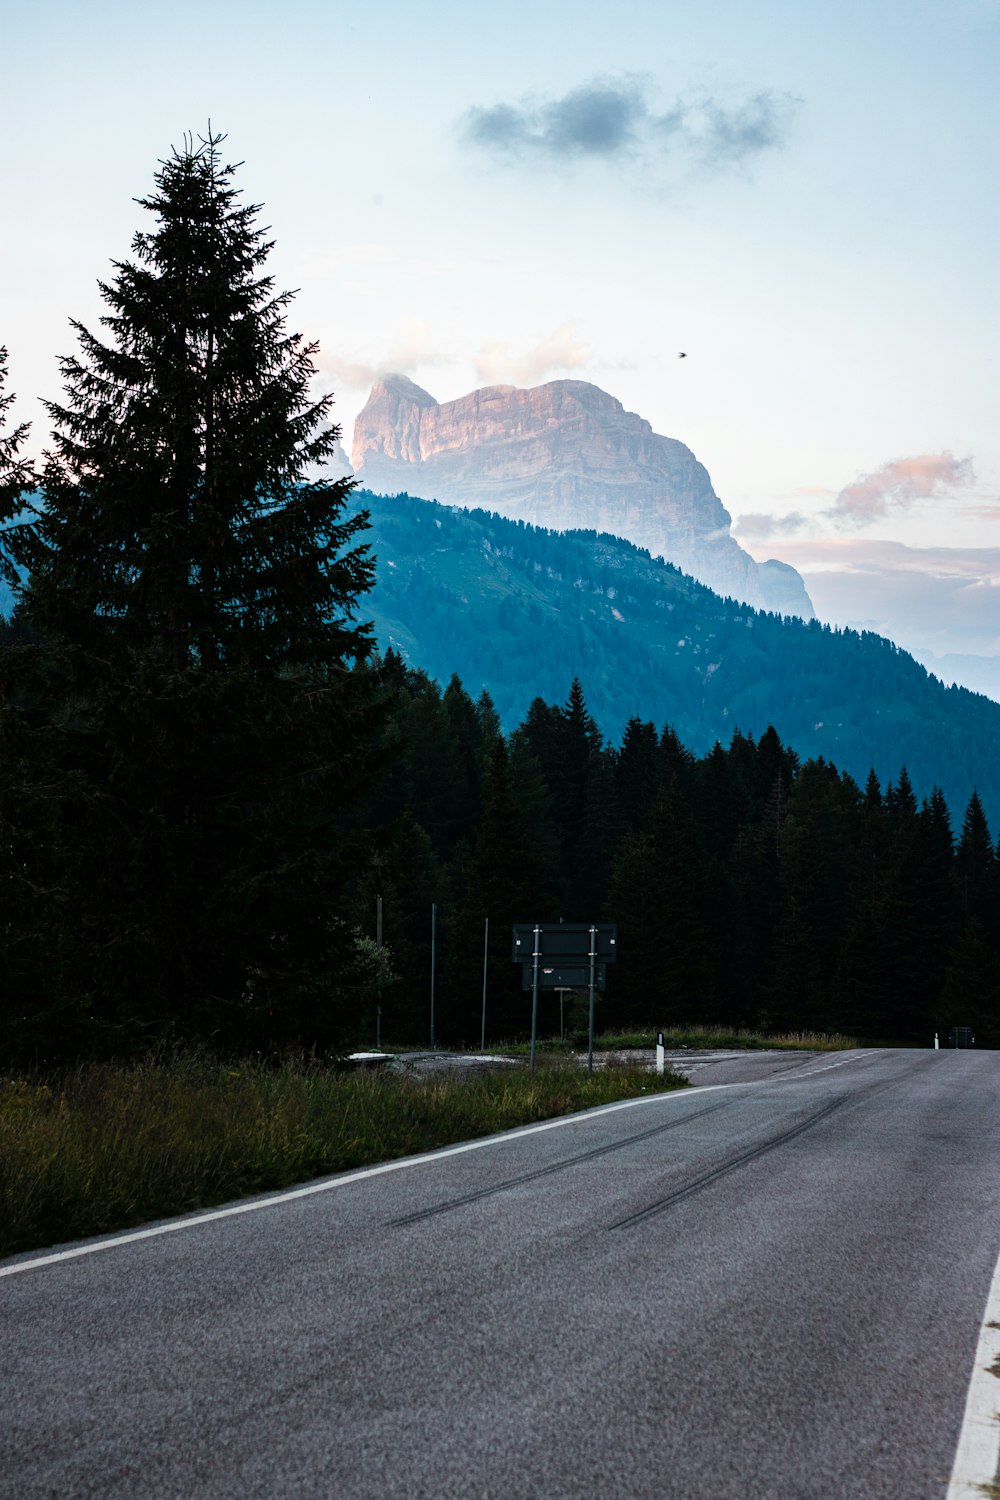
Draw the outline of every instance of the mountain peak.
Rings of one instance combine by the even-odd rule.
[[[792,569],[757,564],[730,535],[731,518],[714,490],[706,469],[682,442],[654,433],[651,424],[599,387],[581,380],[561,379],[528,389],[503,384],[481,388],[453,401],[440,403],[405,376],[389,375],[376,384],[355,425],[352,461],[359,480],[370,490],[392,494],[402,490],[468,508],[479,507],[556,530],[589,529],[620,536],[672,562],[719,593],[761,608],[812,618],[813,611],[800,576]]]
[[[422,407],[433,407],[439,405],[435,398],[405,375],[397,372],[390,372],[383,375],[373,387],[369,400],[369,404],[382,392],[398,397]]]

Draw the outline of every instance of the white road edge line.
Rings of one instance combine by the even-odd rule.
[[[305,1186],[190,1217],[184,1218],[47,1255],[0,1267],[0,1278],[74,1259],[137,1242],[192,1228],[215,1221],[255,1212],[299,1199],[339,1189],[360,1181],[570,1125],[595,1116],[655,1102],[696,1099],[706,1093],[732,1087],[728,1085],[712,1085],[707,1087],[651,1094],[564,1116],[534,1125],[495,1134],[465,1143],[395,1160],[311,1183]]]
[[[214,1221],[254,1212],[306,1197],[335,1190],[355,1182],[573,1124],[590,1117],[653,1102],[688,1098],[735,1086],[720,1084],[673,1092],[656,1093],[591,1109],[530,1126],[499,1133],[466,1143],[400,1159],[314,1182],[305,1186],[190,1217],[172,1220],[163,1224],[86,1244],[64,1251],[0,1266],[0,1278],[86,1256],[106,1250],[184,1230]],[[874,1053],[858,1053],[815,1071],[822,1072],[843,1062],[859,1060]],[[799,1073],[784,1079],[761,1079],[757,1083],[788,1081],[813,1075]]]
[[[989,1292],[969,1387],[962,1426],[946,1500],[983,1500],[984,1494],[1000,1495],[997,1485],[1000,1460],[1000,1380],[993,1367],[1000,1369],[1000,1256],[998,1258]]]

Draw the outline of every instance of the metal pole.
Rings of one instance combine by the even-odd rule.
[[[487,989],[487,974],[489,931],[489,918],[486,916],[485,923],[482,1001],[481,1042],[481,1051],[485,1049],[486,1011]]]
[[[377,961],[377,995],[376,1018],[376,1037],[375,1044],[376,1050],[380,1050],[381,1044],[381,1000],[382,978],[382,898],[380,894],[377,898],[376,931]]]
[[[430,1047],[433,1051],[436,1047],[435,1036],[435,974],[436,952],[436,904],[432,903],[431,914],[431,967],[430,990]]]
[[[592,924],[590,928],[591,943],[590,956],[589,987],[588,1061],[588,1075],[592,1077],[593,1069],[594,1012],[595,968],[597,928]]]
[[[530,1070],[534,1072],[535,1066],[537,1026],[538,980],[541,928],[537,923],[534,928],[533,981],[530,1056]]]

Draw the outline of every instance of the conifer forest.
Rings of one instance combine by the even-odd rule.
[[[801,760],[778,727],[741,729],[696,755],[671,723],[634,716],[612,743],[587,708],[587,660],[572,663],[561,702],[536,697],[519,723],[506,729],[488,692],[434,679],[391,648],[378,651],[366,606],[378,569],[349,480],[322,477],[339,437],[328,398],[313,396],[315,347],[288,329],[289,300],[265,271],[270,246],[215,137],[188,140],[160,165],[131,254],[100,287],[105,309],[99,330],[72,324],[79,349],[62,360],[63,399],[48,406],[54,436],[42,462],[27,460],[28,430],[7,422],[12,396],[0,383],[0,572],[16,603],[0,630],[0,1054],[27,1063],[128,1056],[181,1042],[224,1052],[304,1049],[324,1054],[375,1041],[377,1007],[385,1044],[427,1044],[432,908],[435,916],[436,1041],[479,1044],[485,978],[487,1042],[523,1037],[530,1011],[510,950],[514,921],[615,921],[619,957],[598,1006],[600,1030],[685,1023],[850,1033],[867,1041],[927,1045],[954,1023],[973,1027],[979,1045],[1000,1046],[1000,854],[978,791],[958,810],[938,790],[915,791],[906,767],[861,781],[820,756]],[[542,997],[541,1033],[559,1032],[559,1000]],[[565,1017],[570,1032],[582,1024],[579,1000]]]

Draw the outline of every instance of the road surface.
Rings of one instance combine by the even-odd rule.
[[[319,1184],[162,1226],[154,1231],[25,1255],[0,1264],[0,1495],[7,1497],[291,1497],[572,1500],[729,1500],[939,1500],[976,1491],[949,1488],[1000,1239],[1000,1053],[897,1051],[802,1055],[776,1071],[747,1059],[751,1080],[700,1086]]]

